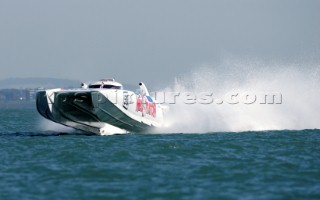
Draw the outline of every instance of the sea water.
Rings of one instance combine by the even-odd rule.
[[[297,64],[289,65],[228,61],[219,65],[201,67],[188,74],[177,76],[176,81],[159,91],[165,93],[180,93],[175,102],[168,103],[170,109],[166,112],[165,128],[152,133],[99,136],[77,131],[51,122],[41,117],[37,112],[34,105],[30,108],[0,109],[0,199],[157,199],[320,199],[320,65]],[[252,97],[267,93],[281,94],[281,101],[264,103],[260,98],[248,105],[248,99],[239,98],[248,94]],[[183,99],[183,94],[190,94],[197,98],[202,91],[212,93],[212,101],[200,102],[195,98],[195,103],[189,103],[194,98]],[[235,99],[228,99],[228,93],[233,95],[238,94]]]
[[[228,132],[187,133],[131,134],[107,136],[97,136],[75,131],[51,124],[40,117],[35,109],[1,109],[0,114],[0,199],[155,199],[320,199],[320,130],[289,130],[267,131]],[[51,128],[54,130],[44,130],[44,127]]]

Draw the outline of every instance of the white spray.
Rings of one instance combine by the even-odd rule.
[[[171,98],[170,110],[166,116],[166,128],[160,132],[199,133],[225,131],[245,131],[268,130],[297,129],[309,129],[320,128],[320,65],[305,66],[296,64],[292,65],[266,64],[257,62],[226,62],[217,66],[203,66],[192,72],[176,79],[173,85],[163,90],[166,93],[180,93],[173,105]],[[212,93],[212,103],[199,101],[204,93]],[[277,94],[276,98],[274,102],[263,101],[264,94]],[[191,99],[186,100],[185,92],[193,93],[196,98],[195,103],[189,104]],[[251,100],[243,97],[250,93]],[[251,101],[255,94],[257,98],[255,102]]]

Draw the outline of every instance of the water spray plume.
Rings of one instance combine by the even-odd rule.
[[[202,92],[212,93],[212,98],[213,102],[209,104],[202,104],[197,101],[193,104],[186,104],[182,96],[178,96],[175,103],[170,105],[170,111],[166,114],[166,128],[161,132],[198,133],[228,131],[248,131],[271,130],[294,129],[309,129],[320,128],[320,65],[309,66],[293,65],[279,65],[275,64],[269,65],[257,62],[247,63],[236,62],[236,63],[227,62],[218,66],[204,66],[195,70],[188,74],[176,78],[172,85],[164,89],[164,93],[182,93],[186,92],[193,93],[197,98]],[[281,98],[281,102],[263,102],[264,94],[279,94]],[[255,103],[247,104],[240,100],[246,94],[256,95],[258,97]],[[226,94],[238,94],[235,99],[239,100],[237,104],[231,104],[226,101],[231,98]]]

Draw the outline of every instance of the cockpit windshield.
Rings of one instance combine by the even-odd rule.
[[[107,84],[103,85],[99,84],[95,84],[93,85],[89,85],[89,88],[97,88],[112,89],[122,89],[122,87],[121,86],[109,85]]]

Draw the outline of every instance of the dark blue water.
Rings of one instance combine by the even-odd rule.
[[[134,134],[107,136],[95,136],[88,134],[72,132],[68,133],[59,131],[44,131],[38,126],[41,119],[35,110],[31,109],[17,110],[10,110],[2,109],[0,115],[0,199],[154,199],[320,199],[320,130],[294,130],[230,133],[226,132],[201,134]]]

